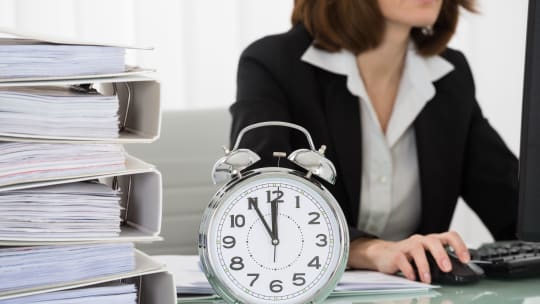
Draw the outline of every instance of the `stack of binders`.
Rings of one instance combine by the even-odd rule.
[[[150,71],[131,67],[118,68],[123,64],[125,47],[48,39],[0,38],[0,304],[31,303],[177,303],[173,278],[164,265],[135,249],[134,243],[161,241],[162,177],[154,166],[127,154],[122,145],[128,143],[151,143],[159,137],[161,120],[159,83],[150,77]]]

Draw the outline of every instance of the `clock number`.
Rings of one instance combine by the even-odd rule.
[[[238,215],[230,215],[231,223],[231,228],[238,227],[243,227],[245,224],[245,219],[244,215],[240,214]]]
[[[284,196],[284,192],[280,190],[279,191],[279,187],[278,190],[272,191],[266,191],[267,193],[267,202],[270,203],[275,202],[279,203],[283,203],[284,201],[280,199]],[[276,198],[272,199],[272,194],[276,194],[277,196]]]
[[[253,208],[257,209],[258,207],[258,198],[256,197],[248,197],[248,210],[252,210]]]
[[[283,286],[280,284],[284,283],[280,280],[274,280],[270,282],[270,290],[275,293],[278,293],[282,291],[283,290]]]
[[[236,243],[236,241],[234,237],[232,236],[225,236],[223,239],[223,247],[229,249],[234,247]]]
[[[236,271],[241,270],[244,268],[243,260],[241,257],[237,256],[236,256],[232,258],[231,257],[231,262],[230,267],[231,269]]]
[[[309,215],[314,217],[312,218],[314,219],[312,219],[307,223],[310,224],[320,224],[320,222],[318,221],[320,217],[320,213],[316,212],[310,212]]]
[[[295,273],[293,277],[293,285],[297,286],[301,286],[305,284],[306,282],[305,278],[303,277],[307,274],[303,273]]]
[[[296,208],[300,208],[300,196],[295,196],[296,202]]]
[[[327,235],[323,234],[319,234],[316,237],[316,238],[320,238],[319,242],[316,243],[317,246],[321,247],[325,247],[327,244]]]
[[[309,267],[316,267],[314,268],[318,269],[322,266],[321,265],[319,261],[319,256],[315,256],[308,264]]]
[[[259,278],[260,274],[258,273],[248,273],[247,275],[248,277],[252,276],[255,278],[251,281],[250,286],[251,287],[252,287],[257,279]]]

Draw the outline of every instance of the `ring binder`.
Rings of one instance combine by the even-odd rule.
[[[129,176],[127,194],[125,195],[127,195],[124,215],[122,221],[122,225],[124,225],[126,224],[128,220],[129,208],[131,200],[131,196],[132,180],[132,176]]]
[[[127,189],[125,203],[125,208],[122,217],[122,223],[120,224],[124,225],[127,223],[128,219],[128,215],[131,198],[131,196],[132,176],[129,176]],[[118,176],[114,176],[112,180],[112,184],[111,186],[113,190],[120,190],[119,182],[118,180]]]
[[[143,286],[142,285],[142,277],[140,276],[138,277],[137,292],[137,304],[141,304],[141,291]]]
[[[142,285],[143,287],[142,282],[143,281],[142,276],[136,276],[138,277],[124,278],[120,279],[119,282],[119,283],[124,284],[135,284],[137,292],[137,304],[141,304],[141,301]]]
[[[149,242],[163,240],[159,235],[161,226],[162,196],[161,191],[162,185],[161,174],[149,165],[133,171],[130,166],[128,171],[117,174],[94,176],[86,178],[77,178],[58,181],[49,181],[27,185],[19,185],[4,189],[0,188],[0,192],[11,190],[23,189],[64,184],[85,181],[98,181],[113,189],[122,189],[120,205],[124,207],[119,215],[120,219],[120,233],[118,237],[104,238],[98,237],[76,238],[70,237],[60,238],[44,235],[33,237],[0,238],[0,246],[26,246],[79,243],[127,242]]]
[[[142,76],[128,76],[130,77],[112,78],[75,79],[58,81],[31,81],[16,83],[0,83],[0,88],[11,87],[27,87],[66,86],[75,91],[82,92],[98,92],[105,95],[117,95],[119,100],[118,109],[118,137],[98,137],[91,135],[86,136],[82,135],[78,136],[59,134],[51,137],[40,134],[21,134],[8,131],[0,131],[0,141],[25,142],[72,143],[76,142],[107,143],[151,143],[159,138],[161,126],[160,84],[154,79]]]
[[[97,95],[98,91],[92,86],[94,85],[90,83],[87,83],[83,84],[69,85],[70,89],[78,92],[94,94],[95,92]]]
[[[125,86],[127,91],[127,100],[125,108],[124,116],[121,123],[120,127],[120,131],[124,131],[126,129],[127,121],[128,116],[132,98],[132,93],[131,89],[130,84],[126,82],[122,82],[121,84]],[[118,95],[118,89],[117,85],[121,83],[114,83],[112,84],[113,88],[113,93],[114,95]]]

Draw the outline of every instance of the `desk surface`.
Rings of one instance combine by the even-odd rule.
[[[337,297],[327,299],[324,303],[333,304],[376,303],[409,304],[464,304],[468,303],[481,304],[540,304],[540,278],[532,279],[508,281],[490,280],[486,279],[472,285],[460,286],[444,286],[427,293],[410,295],[402,294],[371,296]],[[212,303],[214,304],[222,302],[211,301],[207,302],[195,302],[198,303]],[[181,298],[179,303],[182,303]]]

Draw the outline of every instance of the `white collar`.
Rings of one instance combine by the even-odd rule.
[[[389,145],[393,145],[404,132],[407,127],[413,122],[416,116],[430,99],[431,100],[435,95],[435,88],[433,83],[452,71],[454,67],[451,63],[439,56],[423,57],[417,53],[413,43],[411,42],[408,47],[400,89],[408,88],[401,93],[407,96],[398,96],[395,106],[406,108],[408,113],[406,115],[398,117],[392,117],[389,126],[387,133],[387,138]],[[367,101],[371,106],[370,99],[364,86],[364,83],[358,70],[355,56],[352,52],[345,50],[333,53],[322,50],[311,45],[304,53],[301,60],[325,70],[337,74],[347,76],[347,88],[353,94]],[[403,103],[400,99],[407,99],[407,106],[397,104]],[[375,115],[373,109],[371,114]]]

